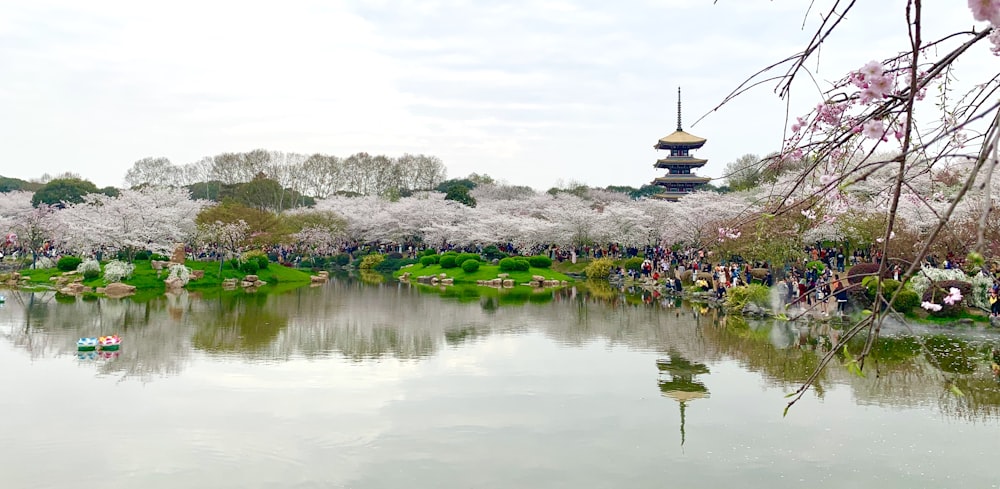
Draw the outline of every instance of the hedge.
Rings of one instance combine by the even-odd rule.
[[[531,267],[540,268],[549,268],[552,264],[552,260],[546,256],[536,255],[528,258],[528,261]]]
[[[480,263],[478,260],[468,259],[463,262],[461,266],[462,270],[466,273],[474,273],[479,269]]]

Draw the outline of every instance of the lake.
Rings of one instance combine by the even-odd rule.
[[[423,286],[338,279],[324,285],[276,293],[182,292],[145,301],[64,299],[48,294],[9,291],[0,315],[0,474],[5,488],[195,488],[636,488],[686,487],[839,488],[1000,487],[1000,386],[989,370],[989,351],[1000,342],[995,332],[974,327],[947,334],[932,329],[912,338],[893,327],[860,378],[837,362],[823,373],[813,389],[783,417],[785,399],[811,372],[840,330],[830,326],[799,327],[786,322],[747,323],[704,306],[613,290],[499,291],[460,287],[441,292]],[[120,333],[124,344],[118,352],[76,352],[78,337]]]

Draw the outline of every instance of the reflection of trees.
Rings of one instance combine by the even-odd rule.
[[[373,285],[336,278],[323,286],[273,294],[206,290],[200,293],[183,291],[143,301],[135,299],[57,302],[52,293],[9,292],[4,314],[3,338],[35,358],[74,354],[78,337],[117,333],[125,337],[118,358],[93,361],[99,372],[146,379],[179,372],[190,359],[192,348],[255,360],[270,360],[337,355],[356,360],[382,358],[421,359],[435,354],[445,345],[457,346],[484,339],[495,333],[538,331],[561,345],[584,345],[599,339],[616,346],[660,353],[708,367],[714,362],[732,359],[770,384],[791,390],[808,377],[818,363],[818,357],[836,342],[840,330],[823,323],[805,325],[783,321],[753,322],[722,316],[715,308],[680,306],[673,298],[657,297],[643,290],[631,295],[626,289],[607,302],[575,286],[541,292],[524,289],[454,288],[454,298],[425,294],[415,285],[392,283]],[[853,376],[836,363],[822,373],[815,387],[820,396],[834,384],[849,386],[857,402],[892,406],[935,405],[951,415],[972,417],[998,415],[1000,395],[987,367],[988,343],[976,338],[926,337],[930,354],[911,338],[882,337],[870,357],[865,378]],[[671,392],[685,392],[682,377],[672,377],[665,386]],[[704,378],[691,382],[712,385],[710,372],[696,373]],[[952,384],[966,394],[960,398],[949,393]]]

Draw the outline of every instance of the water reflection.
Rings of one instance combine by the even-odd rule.
[[[232,357],[248,362],[281,362],[296,358],[339,356],[358,363],[392,359],[419,361],[439,354],[444,348],[465,348],[496,335],[520,335],[537,332],[561,345],[583,348],[596,340],[663,355],[657,379],[659,392],[677,401],[681,411],[681,443],[685,442],[684,411],[693,400],[709,395],[713,364],[733,360],[769,385],[791,392],[815,370],[822,355],[838,344],[843,325],[832,323],[749,322],[737,317],[728,317],[706,304],[684,304],[680,299],[642,290],[592,286],[554,289],[460,287],[436,288],[367,279],[363,281],[336,279],[320,287],[306,287],[279,294],[245,293],[241,291],[181,292],[145,300],[113,299],[58,301],[53,294],[11,291],[1,317],[3,339],[34,358],[76,356],[76,338],[120,333],[125,341],[117,355],[77,358],[102,374],[149,381],[183,371],[195,356]],[[993,334],[976,330],[961,334],[884,337],[874,352],[865,378],[857,377],[836,365],[822,372],[814,385],[814,396],[823,399],[832,385],[848,385],[857,403],[888,406],[934,405],[948,415],[966,418],[997,418],[1000,413],[1000,389],[989,368],[989,352],[998,342]],[[951,395],[951,386],[958,387],[965,396]]]

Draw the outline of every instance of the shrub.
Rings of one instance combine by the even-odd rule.
[[[76,270],[83,260],[81,258],[73,256],[62,256],[58,261],[56,266],[60,270],[65,272],[72,271]]]
[[[530,263],[526,259],[522,258],[514,258],[514,262],[516,266],[515,271],[529,271],[530,267]]]
[[[437,251],[433,248],[428,248],[423,251],[421,255],[424,256],[432,256],[437,255]]]
[[[400,269],[403,267],[417,262],[417,259],[406,259],[408,258],[397,259],[387,258],[375,266],[374,270],[384,273],[389,273]]]
[[[504,272],[517,271],[517,266],[514,258],[508,258],[504,258],[500,259],[499,263],[499,267],[500,271]]]
[[[96,278],[100,275],[101,269],[100,263],[97,260],[89,259],[82,262],[76,269],[77,273],[81,274],[87,279],[91,279]]]
[[[35,261],[35,263],[30,267],[33,269],[43,269],[54,268],[56,265],[50,258],[42,256],[38,256]]]
[[[182,286],[185,286],[190,280],[191,270],[187,267],[181,264],[175,264],[170,266],[170,271],[168,276],[168,280],[176,278],[180,279]]]
[[[385,259],[385,255],[374,253],[375,254],[370,254],[363,257],[358,267],[359,269],[364,270],[372,270],[381,263]]]
[[[150,260],[164,261],[168,261],[169,257],[166,256],[161,254],[151,254],[150,256]]]
[[[531,267],[540,268],[549,268],[552,264],[552,260],[546,256],[536,255],[528,258],[528,261]]]
[[[811,261],[806,264],[806,269],[815,269],[817,272],[822,273],[825,271],[826,265],[821,261]]]
[[[478,260],[467,260],[462,263],[461,268],[466,273],[474,273],[479,269],[480,263]]]
[[[751,284],[746,286],[739,286],[731,287],[727,292],[726,304],[727,308],[736,311],[741,311],[749,302],[762,307],[769,307],[770,303],[770,290],[767,286],[760,284]]]
[[[232,258],[234,259],[231,259],[226,262],[229,266],[231,268],[234,270],[239,270],[241,265],[241,261],[237,258]]]
[[[893,308],[897,311],[904,314],[908,313],[921,304],[921,298],[915,291],[908,289],[904,289],[899,292],[892,304]]]
[[[151,255],[149,251],[148,251],[142,250],[144,251],[140,251],[135,254],[134,260],[138,260],[143,261],[149,260]]]
[[[134,271],[134,265],[118,260],[112,260],[105,265],[104,270],[104,278],[107,283],[119,282],[130,277]]]
[[[585,269],[585,273],[588,279],[599,278],[607,278],[614,266],[614,261],[609,258],[600,258],[590,262]]]
[[[640,271],[642,264],[644,260],[639,257],[635,257],[627,259],[623,263],[623,267],[627,270]]]
[[[879,282],[879,278],[872,276],[868,276],[863,279],[861,283],[866,290],[869,299],[874,300]],[[882,281],[883,295],[888,298],[899,288],[901,282],[891,279],[886,279]]]
[[[334,256],[331,261],[338,266],[342,267],[347,266],[350,262],[350,255],[343,253]]]
[[[455,268],[457,266],[456,259],[456,255],[442,255],[439,261],[440,266],[445,269]]]
[[[923,292],[920,300],[942,305],[941,311],[929,311],[930,315],[938,317],[953,317],[958,315],[964,308],[963,304],[968,302],[968,296],[972,290],[972,283],[953,280],[946,280],[933,284]],[[954,304],[948,304],[943,301],[944,297],[948,295],[951,287],[958,288],[963,296],[962,300]]]
[[[422,256],[419,261],[421,265],[425,266],[425,267],[433,265],[437,263],[438,259],[436,256]]]
[[[505,253],[500,251],[498,247],[494,245],[489,245],[483,249],[482,254],[487,260],[502,259],[509,256]]]
[[[394,259],[398,260],[403,258],[403,254],[396,252],[392,252],[387,255],[388,260],[389,259]]]
[[[329,263],[328,257],[323,256],[315,256],[312,261],[315,268],[326,268]]]
[[[304,258],[299,262],[299,266],[301,267],[308,268],[312,268],[314,264],[313,259],[311,258]]]
[[[241,258],[243,262],[255,262],[258,270],[268,269],[267,268],[269,264],[269,260],[266,254],[258,250],[254,250],[244,253]]]
[[[251,260],[249,261],[245,261],[240,264],[239,269],[242,273],[250,275],[251,274],[255,274],[258,272],[259,268],[256,260]]]
[[[457,266],[461,267],[465,261],[471,260],[479,262],[480,256],[474,253],[463,253],[456,256],[455,262]]]

